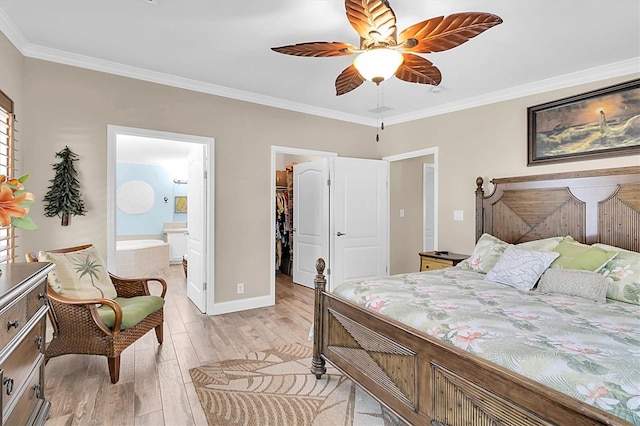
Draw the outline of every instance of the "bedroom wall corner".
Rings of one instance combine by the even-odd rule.
[[[469,254],[475,243],[475,180],[479,175],[485,179],[485,193],[490,193],[489,180],[495,177],[533,175],[568,171],[589,170],[640,165],[640,159],[636,156],[613,157],[604,159],[561,163],[549,165],[527,167],[527,107],[583,93],[640,77],[640,73],[623,76],[546,92],[483,106],[425,118],[409,122],[387,126],[384,139],[379,142],[378,153],[380,158],[435,146],[439,148],[439,249]],[[464,221],[453,221],[453,210],[463,210]]]

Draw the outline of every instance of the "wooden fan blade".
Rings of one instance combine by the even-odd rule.
[[[421,53],[441,52],[455,47],[464,43],[485,31],[503,22],[501,18],[495,15],[487,13],[476,13],[470,12],[453,14],[446,17],[438,17],[426,20],[412,26],[401,32],[398,38],[398,43],[407,51]]]
[[[441,81],[442,78],[440,70],[425,58],[409,53],[403,53],[404,61],[395,74],[396,77],[404,81],[415,83],[426,84],[437,86]]]
[[[365,80],[359,73],[353,65],[351,65],[344,70],[337,78],[335,82],[336,92],[336,97],[347,93],[355,89],[361,85]]]
[[[377,45],[383,44],[395,46],[397,30],[395,14],[389,5],[387,0],[345,0],[345,5],[347,17],[352,26],[361,38],[361,49],[365,49]]]
[[[342,42],[308,42],[299,44],[270,48],[276,52],[295,56],[310,57],[326,57],[345,56],[353,54],[358,49],[351,44]]]

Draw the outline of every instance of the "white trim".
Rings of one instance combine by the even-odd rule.
[[[211,310],[207,309],[207,314],[212,315],[216,315],[229,313],[264,307],[273,305],[271,294],[268,296],[263,296],[218,303],[213,306]]]
[[[425,118],[477,107],[537,94],[584,84],[596,82],[611,78],[619,77],[640,72],[640,57],[588,69],[502,90],[476,96],[450,103],[405,114],[385,118],[385,125],[399,124]]]
[[[382,159],[390,162],[397,161],[429,155],[433,155],[437,158],[438,147],[429,148],[413,151],[403,153],[384,157]]]
[[[426,183],[426,169],[433,169],[433,197],[434,201],[433,208],[433,214],[434,228],[433,241],[434,245],[433,250],[438,250],[438,200],[438,164],[423,163],[423,251],[428,251],[425,228],[427,205],[427,199],[424,193],[424,188]]]
[[[434,245],[437,251],[439,243],[439,218],[438,214],[439,208],[439,182],[438,178],[439,172],[439,165],[438,146],[435,147],[427,148],[403,153],[384,157],[381,159],[389,162],[398,161],[429,155],[433,155],[434,161],[433,160],[434,174],[434,198],[435,202],[434,209]],[[424,221],[423,224],[423,236],[422,240],[424,243]],[[424,213],[423,215],[423,222],[424,220]]]
[[[207,216],[205,220],[206,228],[205,227],[206,251],[209,261],[205,263],[205,279],[207,283],[207,299],[206,304],[207,314],[211,315],[217,308],[215,304],[215,183],[215,138],[200,136],[120,126],[107,124],[107,258],[108,270],[116,271],[116,203],[116,144],[118,135],[126,135],[193,143],[205,145],[207,153],[207,163],[203,166],[207,172],[207,183],[208,191],[206,203]]]
[[[2,8],[0,8],[0,32],[4,33],[11,43],[24,55],[29,43]]]
[[[0,7],[0,30],[24,56],[122,76],[219,96],[317,116],[374,127],[379,126],[376,119],[354,114],[347,113],[239,90],[126,65],[63,51],[29,43],[5,12]],[[579,71],[531,83],[473,97],[450,103],[405,114],[385,118],[385,125],[393,125],[494,103],[540,93],[632,74],[640,72],[640,56],[618,62]]]
[[[106,73],[189,90],[267,106],[343,121],[370,126],[376,126],[376,119],[356,115],[273,97],[227,87],[132,66],[36,45],[26,43],[22,48],[17,46],[24,56]]]
[[[311,150],[291,147],[271,145],[270,186],[270,236],[273,237],[269,239],[270,267],[270,285],[269,302],[263,306],[271,306],[275,304],[275,271],[274,269],[276,256],[275,249],[275,209],[276,185],[275,178],[277,167],[277,154],[297,155],[323,157],[337,157],[338,153],[325,151]]]

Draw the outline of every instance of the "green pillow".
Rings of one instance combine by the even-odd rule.
[[[123,316],[120,328],[122,330],[133,327],[152,313],[163,307],[165,300],[158,296],[138,296],[127,298],[115,298],[114,301],[120,305],[123,312]],[[97,309],[99,317],[106,326],[110,328],[113,327],[115,319],[115,313],[110,307],[103,305]]]
[[[552,263],[551,268],[585,270],[594,272],[598,271],[618,254],[617,251],[603,249],[598,247],[585,245],[575,241],[570,237],[565,237],[553,251],[560,253],[560,256]]]

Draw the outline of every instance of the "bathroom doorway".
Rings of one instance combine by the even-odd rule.
[[[107,259],[109,270],[119,272],[118,240],[136,238],[157,238],[168,240],[167,227],[179,227],[182,223],[185,249],[189,254],[187,281],[187,292],[191,301],[205,314],[213,307],[214,294],[214,227],[213,138],[108,125],[108,154]],[[132,169],[152,174],[141,179],[123,180],[122,176]],[[127,201],[127,191],[120,190],[125,184],[133,187],[137,184],[140,188]],[[130,210],[135,214],[123,214],[123,210]],[[195,155],[200,161],[193,161]]]

